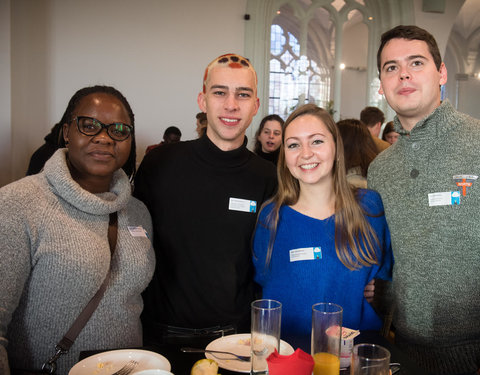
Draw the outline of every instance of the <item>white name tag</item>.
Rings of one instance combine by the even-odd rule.
[[[249,200],[237,198],[230,198],[229,201],[229,210],[245,212],[250,212],[255,213],[256,211],[257,205],[256,201]]]
[[[321,247],[307,247],[309,248],[305,248],[293,249],[289,251],[290,261],[291,262],[307,260],[311,260],[320,259],[322,258],[322,254]]]
[[[148,238],[148,236],[146,230],[141,226],[127,226],[128,229],[132,237],[143,237]]]
[[[433,206],[454,205],[459,205],[460,203],[460,192],[458,191],[454,191],[452,192],[444,192],[432,193],[428,194],[429,206]]]

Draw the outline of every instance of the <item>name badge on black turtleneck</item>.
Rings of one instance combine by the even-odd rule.
[[[229,210],[235,211],[248,212],[254,213],[256,212],[257,202],[252,200],[243,199],[237,198],[230,198],[229,201]]]

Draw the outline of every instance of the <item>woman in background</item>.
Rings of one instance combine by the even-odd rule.
[[[280,116],[273,114],[274,115],[269,115],[263,118],[255,135],[256,141],[254,151],[257,155],[267,160],[272,162],[276,165],[278,160],[279,150],[281,144],[282,130],[284,122]]]
[[[391,121],[387,123],[385,127],[382,135],[382,139],[388,142],[392,145],[397,141],[399,137],[399,133],[395,132],[394,125],[393,121]]]
[[[154,268],[154,252],[146,233],[151,231],[151,219],[145,206],[131,195],[129,177],[121,168],[125,166],[133,176],[135,169],[135,157],[134,116],[128,102],[118,90],[107,86],[94,86],[79,90],[71,99],[63,117],[63,138],[67,147],[57,150],[46,163],[41,173],[21,179],[0,189],[0,272],[2,279],[0,290],[0,374],[7,375],[21,370],[36,371],[55,353],[55,346],[98,290],[110,269],[111,273],[103,298],[67,354],[60,356],[57,362],[57,374],[65,375],[78,359],[81,351],[134,347],[142,346],[142,331],[140,317],[143,306],[141,293],[150,281]]]
[[[202,112],[198,112],[196,116],[196,131],[199,139],[200,138],[206,133],[208,123],[206,113]]]
[[[375,158],[378,153],[377,148],[370,133],[367,128],[360,120],[354,119],[345,119],[336,123],[341,135],[344,148],[344,153],[345,167],[347,175],[347,181],[356,187],[367,188],[367,173],[369,165]]]
[[[334,121],[326,111],[312,104],[307,104],[294,111],[285,123],[278,168],[278,191],[260,213],[254,237],[254,251],[255,281],[263,288],[263,297],[277,300],[282,303],[282,336],[294,346],[302,346],[311,332],[311,306],[318,302],[333,302],[343,307],[343,326],[354,329],[379,329],[382,325],[381,320],[364,297],[364,288],[374,278],[391,279],[392,259],[390,237],[380,197],[375,191],[354,188],[347,183],[345,170],[342,140]]]

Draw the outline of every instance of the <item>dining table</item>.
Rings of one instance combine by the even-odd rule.
[[[396,375],[429,375],[425,371],[420,368],[404,353],[390,341],[386,338],[382,336],[376,331],[362,331],[359,335],[354,338],[354,344],[365,343],[370,343],[380,345],[388,349],[391,354],[391,362],[400,364],[399,370]],[[185,353],[180,350],[182,346],[170,344],[168,345],[157,345],[147,346],[140,348],[130,348],[137,349],[149,350],[160,354],[167,358],[171,365],[171,372],[176,375],[189,375],[192,367],[196,361],[206,358],[203,353]],[[305,337],[291,344],[295,349],[299,347],[308,353],[310,352],[310,337]],[[99,353],[97,349],[96,351],[85,351],[81,352],[79,361],[91,355]],[[221,368],[218,371],[223,375],[239,375],[239,373]],[[208,342],[200,346],[197,341],[195,347],[205,348]],[[345,375],[349,374],[349,369],[341,371],[341,375]]]

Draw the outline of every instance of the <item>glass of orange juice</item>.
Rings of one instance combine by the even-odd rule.
[[[314,375],[339,375],[340,371],[340,350],[343,310],[341,306],[331,303],[318,303],[312,306],[312,324],[311,347],[311,351],[314,361]]]

